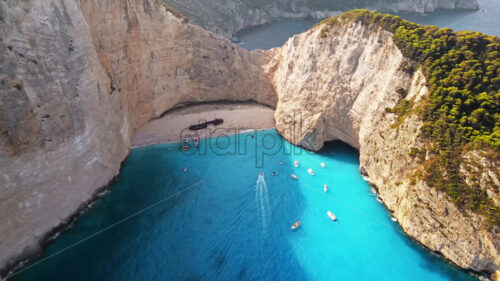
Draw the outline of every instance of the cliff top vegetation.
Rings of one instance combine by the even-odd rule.
[[[472,31],[455,32],[448,28],[439,28],[435,26],[424,26],[404,20],[399,17],[366,10],[354,10],[325,20],[317,25],[321,30],[321,37],[326,38],[333,27],[343,25],[349,22],[366,24],[374,28],[381,28],[392,33],[394,42],[408,60],[400,67],[411,74],[418,66],[422,67],[428,83],[429,94],[420,104],[411,104],[412,110],[398,110],[402,107],[407,108],[410,101],[402,99],[392,112],[407,114],[411,112],[418,114],[422,121],[421,135],[428,145],[420,151],[412,150],[412,154],[423,162],[424,172],[418,176],[430,186],[447,193],[458,206],[486,215],[491,227],[498,227],[500,223],[500,209],[494,204],[480,184],[477,176],[472,176],[472,184],[466,184],[465,175],[460,172],[463,157],[468,151],[475,150],[481,151],[483,156],[498,163],[500,156],[500,38]],[[399,120],[405,117],[400,115]]]
[[[184,15],[172,7],[168,5],[164,2],[162,0],[158,0],[158,1],[161,5],[165,7],[166,11],[169,12],[176,17],[182,20],[182,22],[187,22],[188,20]]]

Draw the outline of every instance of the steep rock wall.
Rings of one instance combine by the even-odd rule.
[[[163,0],[164,2],[178,10],[191,20],[207,29],[230,38],[236,32],[247,27],[269,23],[281,18],[302,18],[311,17],[319,19],[328,17],[343,11],[359,8],[365,8],[396,12],[408,12],[425,13],[434,11],[439,8],[450,9],[478,9],[478,0],[354,0],[349,1],[341,0],[224,0]]]
[[[340,28],[336,28],[325,33],[320,26],[290,39],[283,47],[269,51],[274,57],[267,66],[266,70],[278,93],[279,100],[275,116],[278,131],[291,142],[313,150],[319,150],[325,141],[341,140],[359,149],[362,169],[371,183],[377,187],[381,197],[397,219],[406,233],[432,250],[441,253],[449,260],[463,268],[491,273],[500,266],[500,241],[498,233],[488,231],[483,218],[470,212],[459,210],[453,205],[445,194],[439,193],[422,182],[409,180],[419,166],[409,155],[412,147],[420,147],[418,134],[421,123],[415,116],[407,117],[399,126],[395,126],[397,116],[386,112],[386,108],[393,108],[401,98],[397,92],[398,88],[408,89],[407,99],[418,100],[427,93],[425,77],[420,69],[411,75],[399,69],[404,57],[392,40],[392,33],[361,24],[347,22]]]
[[[181,103],[225,100],[240,101],[251,100],[272,106],[277,104],[274,90],[261,69],[263,53],[250,53],[213,34],[174,16],[155,0],[86,0],[76,1],[72,0],[26,1],[11,0],[0,2],[0,91],[0,268],[6,268],[20,258],[39,250],[39,243],[48,232],[73,214],[82,203],[90,199],[96,190],[105,185],[118,173],[121,162],[128,153],[132,132],[144,123]]]
[[[395,90],[400,87],[410,89],[407,98],[418,98],[426,94],[425,79],[421,72],[409,75],[398,70],[403,57],[392,41],[390,33],[361,26],[346,26],[323,37],[318,28],[293,38],[283,47],[266,52],[248,52],[215,35],[175,17],[153,0],[7,0],[0,2],[0,245],[0,267],[6,268],[11,263],[39,249],[39,243],[50,230],[65,220],[118,172],[119,166],[127,153],[132,132],[149,120],[180,103],[225,100],[251,100],[274,106],[279,102],[275,116],[279,132],[292,142],[314,150],[319,149],[324,141],[338,139],[346,142],[359,149],[361,163],[371,182],[378,187],[381,196],[409,235],[464,268],[490,272],[499,266],[499,235],[487,232],[480,217],[457,210],[444,196],[420,182],[410,183],[407,177],[418,167],[408,155],[411,146],[419,146],[417,132],[421,123],[414,117],[407,118],[397,129],[392,127],[397,116],[385,113],[385,108],[394,106],[400,98]]]

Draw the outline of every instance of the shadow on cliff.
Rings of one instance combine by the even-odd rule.
[[[175,105],[174,107],[162,113],[159,117],[155,118],[152,119],[152,120],[161,118],[168,114],[173,113],[177,111],[191,107],[202,105],[211,105],[215,106],[232,105],[250,105],[248,106],[257,105],[264,106],[274,110],[277,108],[273,107],[266,104],[263,104],[253,100],[239,101],[221,100],[217,100],[219,101],[196,102],[183,103]]]
[[[346,143],[341,141],[335,140],[337,141],[331,141],[325,142],[324,146],[321,150],[316,153],[322,155],[334,155],[336,160],[346,163],[359,165],[359,151]]]
[[[420,263],[417,265],[421,268],[427,271],[433,272],[441,276],[446,277],[451,279],[449,280],[464,281],[474,281],[478,279],[468,274],[464,274],[464,270],[461,269],[447,262],[441,257],[435,254],[431,253],[431,251],[410,238],[405,234],[404,234],[402,229],[398,226],[399,231],[399,235],[403,236],[403,240],[407,246],[411,248],[420,255],[426,258],[419,259]],[[446,263],[445,267],[442,263]]]

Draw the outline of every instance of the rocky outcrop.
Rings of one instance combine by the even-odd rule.
[[[374,7],[380,10],[386,11],[401,12],[406,12],[425,13],[432,12],[438,9],[464,9],[477,10],[479,7],[477,0],[472,1],[466,0],[434,0],[430,1],[424,0],[406,0],[404,1],[379,1]]]
[[[263,58],[259,52],[251,54],[226,40],[174,16],[155,0],[80,0],[19,1],[9,0],[0,2],[0,230],[0,268],[4,268],[26,255],[39,250],[39,243],[49,231],[68,218],[101,187],[118,173],[121,161],[128,155],[131,135],[136,128],[174,106],[187,102],[199,102],[225,100],[240,101],[251,100],[275,107],[276,101],[274,90],[261,69]]]
[[[285,138],[298,145],[314,150],[320,149],[326,141],[341,140],[360,150],[361,168],[372,184],[378,188],[381,197],[407,234],[433,251],[444,255],[447,259],[461,267],[475,271],[491,273],[500,266],[500,238],[498,233],[487,230],[484,218],[468,211],[458,210],[445,194],[439,192],[411,176],[421,167],[410,155],[411,149],[421,147],[419,132],[422,122],[412,114],[399,123],[395,114],[388,113],[385,109],[394,107],[402,97],[398,92],[400,88],[409,90],[405,98],[417,102],[428,93],[425,77],[420,69],[410,75],[399,67],[406,60],[392,40],[393,34],[376,27],[346,20],[340,27],[325,30],[321,25],[290,39],[283,47],[269,51],[275,56],[265,68],[276,89],[279,99],[275,117],[278,130]],[[484,168],[492,164],[485,163]],[[492,175],[498,169],[492,169]]]
[[[405,231],[417,240],[462,267],[478,271],[491,272],[500,265],[498,235],[487,231],[482,218],[459,210],[442,194],[420,182],[407,179],[419,167],[410,157],[410,148],[419,146],[418,132],[421,122],[411,115],[397,126],[393,126],[397,117],[384,110],[401,100],[397,88],[409,89],[406,99],[418,99],[427,93],[425,77],[420,70],[411,75],[398,69],[404,59],[388,32],[362,25],[347,24],[324,35],[318,27],[293,38],[281,48],[265,52],[248,52],[215,35],[176,17],[154,0],[4,0],[0,5],[0,268],[7,268],[27,255],[38,250],[47,233],[66,220],[101,187],[117,174],[121,162],[127,154],[132,133],[147,121],[180,104],[221,100],[240,101],[250,100],[278,108],[275,117],[279,133],[294,143],[317,151],[325,141],[338,139],[358,148],[363,169]]]
[[[247,27],[269,23],[281,18],[302,18],[311,17],[319,19],[328,17],[343,11],[359,8],[365,8],[395,12],[408,12],[425,13],[434,11],[441,8],[448,9],[478,9],[478,0],[375,0],[359,0],[355,1],[333,0],[273,0],[269,1],[243,0],[189,0],[163,0],[164,2],[178,10],[191,20],[207,29],[231,38],[234,33]]]

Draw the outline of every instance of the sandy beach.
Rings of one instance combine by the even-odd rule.
[[[169,111],[161,117],[153,120],[146,124],[138,130],[132,138],[131,146],[134,147],[173,142],[179,142],[184,137],[196,136],[201,139],[209,137],[215,137],[224,134],[232,134],[253,129],[266,129],[275,127],[274,117],[274,109],[267,106],[254,103],[210,103],[183,107]],[[188,126],[202,122],[212,120],[216,118],[221,118],[225,121],[216,127],[211,125],[206,129],[195,131],[188,130]]]

